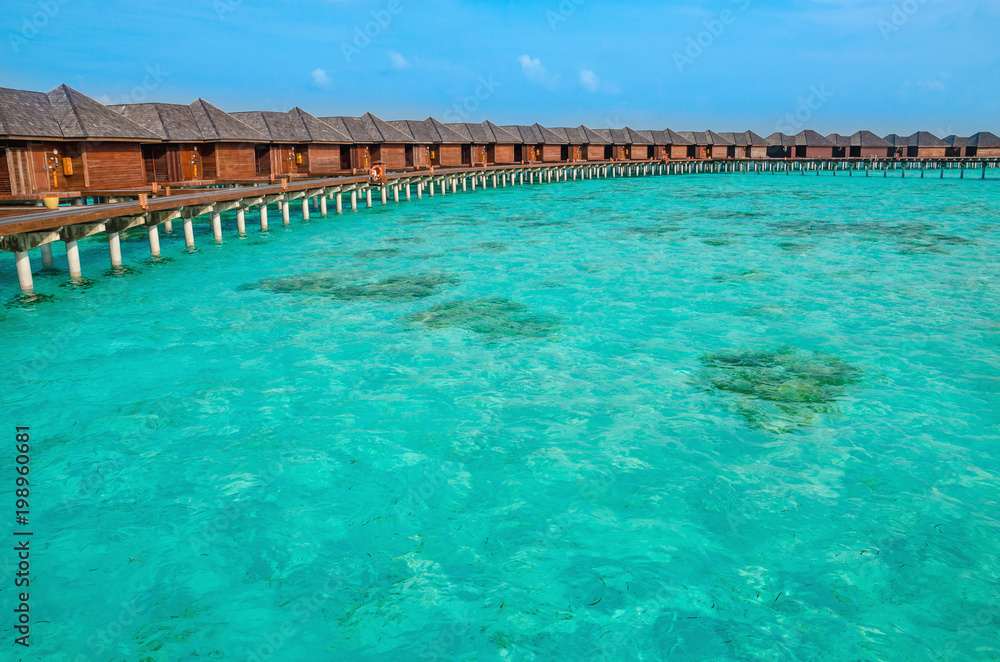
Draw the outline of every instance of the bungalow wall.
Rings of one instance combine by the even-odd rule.
[[[486,146],[486,153],[487,163],[499,165],[515,163],[515,152],[514,145],[510,144],[499,144],[495,145],[490,145]]]
[[[341,150],[340,145],[322,144],[313,144],[308,146],[308,174],[313,175],[322,175],[335,174],[341,171]]]
[[[995,157],[1000,157],[1000,147],[979,147],[977,148],[967,148],[967,155],[971,156],[986,158]],[[975,151],[970,155],[968,153],[970,149]]]
[[[931,159],[944,158],[946,157],[947,147],[909,147],[907,150],[907,157],[910,158]]]
[[[795,146],[795,158],[820,159],[829,159],[833,158],[834,146]]]
[[[689,158],[688,155],[688,146],[684,145],[669,145],[665,147],[667,158],[674,160],[681,160]]]
[[[849,148],[848,153],[849,158],[888,158],[892,156],[894,149],[890,147],[869,147],[855,146]]]
[[[462,145],[442,145],[440,148],[440,165],[445,167],[452,166],[459,166],[463,165],[463,152]]]
[[[12,195],[12,185],[10,177],[10,169],[8,163],[7,150],[6,146],[0,146],[0,196],[8,195]]]
[[[371,150],[371,163],[382,163],[387,170],[392,169],[406,169],[406,146],[402,144],[383,144],[377,145]]]
[[[604,160],[604,145],[588,145],[590,144],[582,146],[582,159],[586,161],[597,161]]]
[[[295,146],[287,144],[273,144],[270,150],[270,162],[271,174],[275,179],[285,177],[292,174],[295,160]]]
[[[214,158],[216,167],[216,179],[223,180],[242,180],[251,179],[257,176],[254,145],[243,143],[220,143],[215,146]]]
[[[543,162],[558,162],[562,160],[562,150],[560,145],[552,145],[546,144],[541,146],[540,160]]]
[[[767,158],[767,146],[749,146],[749,158],[754,159],[762,159]]]
[[[86,172],[88,184],[85,188],[89,190],[134,188],[141,187],[146,184],[140,145],[133,143],[88,143],[85,148]]]

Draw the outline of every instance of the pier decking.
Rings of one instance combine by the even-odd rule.
[[[136,227],[146,227],[151,255],[160,256],[159,227],[172,233],[174,221],[181,221],[187,248],[195,245],[193,226],[195,219],[209,217],[215,242],[223,241],[222,213],[236,210],[236,234],[246,236],[246,212],[256,209],[260,231],[268,231],[270,206],[280,212],[283,225],[290,225],[290,204],[299,202],[304,220],[314,211],[325,217],[331,200],[337,214],[343,213],[346,195],[351,212],[363,205],[373,207],[373,195],[378,194],[382,205],[423,197],[425,192],[430,196],[492,188],[583,179],[649,176],[737,173],[869,176],[927,176],[928,172],[943,178],[946,170],[958,170],[962,179],[971,171],[985,180],[989,168],[1000,168],[1000,157],[988,158],[908,161],[891,159],[753,160],[650,162],[596,162],[468,167],[388,174],[383,182],[374,182],[366,176],[284,181],[275,184],[213,189],[154,197],[144,193],[98,205],[72,206],[0,218],[0,249],[14,253],[20,288],[27,296],[34,292],[29,251],[39,248],[44,267],[53,267],[52,242],[65,242],[69,278],[82,279],[78,240],[103,233],[107,235],[111,267],[123,267],[119,233]]]

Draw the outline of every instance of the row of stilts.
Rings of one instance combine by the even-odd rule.
[[[304,191],[261,196],[249,188],[245,198],[229,202],[188,206],[164,212],[154,212],[95,223],[69,225],[54,231],[0,237],[0,248],[14,252],[20,289],[26,295],[34,294],[30,249],[39,248],[43,267],[54,268],[52,242],[65,242],[65,254],[70,280],[77,281],[83,278],[78,240],[106,232],[112,269],[123,269],[120,234],[137,227],[146,226],[150,254],[154,259],[160,256],[160,225],[168,234],[174,231],[174,221],[181,221],[186,249],[195,250],[194,218],[209,215],[214,243],[223,242],[222,213],[236,211],[236,231],[239,238],[247,235],[247,213],[256,208],[260,232],[268,232],[270,207],[276,207],[285,226],[291,223],[291,204],[300,203],[302,220],[308,221],[315,214],[325,217],[332,202],[336,214],[344,214],[346,196],[350,211],[357,212],[361,205],[371,209],[375,193],[383,205],[422,198],[490,188],[500,188],[583,179],[668,175],[723,173],[791,174],[832,173],[865,174],[899,172],[905,177],[907,172],[919,171],[921,178],[930,170],[939,170],[943,178],[945,170],[959,169],[964,179],[967,164],[945,162],[833,161],[718,161],[629,164],[575,164],[494,171],[469,171],[452,174],[416,174],[397,177],[383,184],[330,185]],[[981,177],[986,179],[987,164],[983,162]]]

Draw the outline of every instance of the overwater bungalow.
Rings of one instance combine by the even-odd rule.
[[[626,126],[620,129],[599,129],[594,131],[610,142],[611,146],[611,159],[617,161],[630,161],[650,160],[654,158],[653,154],[655,149],[652,139]]]
[[[463,138],[463,164],[468,165],[502,165],[520,163],[523,157],[521,139],[490,121],[486,121],[479,123],[455,123],[445,125]]]
[[[112,106],[112,109],[159,137],[162,143],[141,145],[147,183],[163,184],[210,184],[219,181],[253,181],[260,177],[254,162],[254,144],[268,142],[265,135],[200,99],[188,105],[160,103],[147,103]]]
[[[909,143],[909,138],[905,136],[900,136],[896,134],[888,134],[884,139],[891,144],[893,148],[891,153],[891,157],[896,158],[902,158],[906,156]]]
[[[83,94],[65,85],[61,85],[46,93],[0,88],[0,199],[37,199],[76,193],[93,193],[101,191],[144,188],[146,184],[141,145],[161,141],[158,136]]]
[[[520,150],[516,149],[515,152],[520,152],[521,158],[515,162],[526,164],[542,161],[542,154],[544,143],[544,139],[540,131],[536,127],[538,125],[503,125],[501,128],[508,133],[517,137],[520,142]]]
[[[852,135],[834,134],[827,135],[827,139],[834,144],[833,158],[888,158],[893,156],[893,144],[869,131],[860,131]]]
[[[580,161],[597,161],[610,160],[612,153],[612,145],[610,139],[605,137],[597,132],[584,125],[572,129],[567,129],[567,137],[576,136],[572,139],[580,141],[581,149]],[[573,134],[568,133],[573,130]]]
[[[907,138],[908,143],[905,156],[908,158],[920,158],[924,159],[933,158],[945,158],[947,150],[949,146],[946,142],[929,132],[922,131],[913,134]]]
[[[950,145],[947,156],[972,158],[977,157],[1000,157],[1000,137],[990,132],[979,132],[968,138],[961,138],[953,135],[943,139]]]
[[[726,157],[732,159],[762,159],[767,157],[767,149],[768,145],[767,140],[750,130],[742,132],[722,132],[718,134],[723,138],[731,142],[731,145],[726,146]]]
[[[233,116],[264,135],[270,143],[269,174],[275,178],[315,176],[337,174],[348,169],[342,166],[342,152],[351,145],[351,138],[300,108],[296,107],[288,112],[258,111],[232,113]]]
[[[465,137],[431,116],[425,120],[405,120],[389,121],[388,124],[406,134],[419,146],[414,152],[414,167],[418,169],[433,166],[454,167],[472,164],[472,149]]]
[[[767,152],[768,158],[793,158],[826,159],[833,158],[834,143],[824,136],[812,130],[805,130],[793,136],[781,133],[774,133],[766,139],[769,145]]]
[[[341,162],[342,166],[354,173],[368,172],[374,164],[381,164],[390,170],[403,170],[415,168],[420,147],[412,137],[396,128],[371,113],[358,117],[339,116],[319,118],[324,122],[351,139],[351,145],[342,147]]]
[[[647,138],[653,143],[653,160],[679,160],[688,158],[688,147],[693,147],[692,143],[679,134],[669,129],[663,130],[641,130],[637,132]]]
[[[688,158],[695,159],[726,159],[729,152],[728,148],[733,146],[733,142],[717,133],[709,130],[704,132],[686,131],[678,132],[682,137],[690,143],[688,147]]]

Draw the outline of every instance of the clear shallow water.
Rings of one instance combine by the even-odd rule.
[[[36,289],[55,298],[34,306],[0,308],[0,326],[12,364],[0,392],[6,425],[31,425],[34,441],[32,612],[37,655],[46,660],[282,660],[979,660],[997,656],[1000,618],[1000,458],[999,194],[995,182],[732,175],[568,183],[451,196],[302,223],[237,240],[229,217],[225,245],[213,246],[207,224],[198,225],[198,255],[185,255],[181,230],[161,237],[168,263],[150,264],[144,237],[122,244],[130,276],[108,276],[106,248],[97,240],[81,244],[89,289],[64,287],[65,272],[36,274]],[[16,284],[12,260],[3,261],[2,283]],[[13,602],[12,581],[0,582],[4,605]]]

